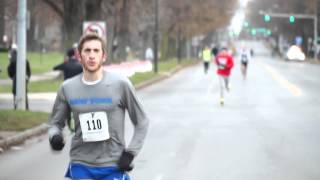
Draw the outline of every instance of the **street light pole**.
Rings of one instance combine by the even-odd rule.
[[[26,10],[27,5],[26,0],[19,0],[18,3],[18,19],[17,48],[17,54],[16,85],[16,96],[14,104],[15,102],[16,104],[18,109],[25,110],[26,108],[26,23],[27,15]]]
[[[159,27],[158,7],[159,9],[158,4],[158,0],[154,0],[155,6],[155,18],[154,22],[155,20],[154,33],[153,37],[154,45],[154,62],[153,60],[154,68],[154,72],[157,73],[158,73],[158,49],[159,33],[159,29],[158,25]]]
[[[318,27],[318,22],[317,15],[315,15],[314,18],[314,58],[316,61],[317,57],[317,53],[318,45],[317,41],[318,37],[318,31],[317,33]]]

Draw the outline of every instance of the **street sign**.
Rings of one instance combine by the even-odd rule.
[[[83,34],[92,33],[97,33],[100,37],[104,38],[105,41],[107,36],[106,29],[107,31],[106,27],[106,23],[103,21],[85,21],[83,24]]]

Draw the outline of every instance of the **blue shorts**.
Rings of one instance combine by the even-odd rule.
[[[73,180],[83,179],[102,180],[112,180],[116,179],[123,180],[130,180],[130,179],[129,175],[121,171],[116,167],[94,167],[75,163],[71,163],[66,173],[65,177],[69,178]]]

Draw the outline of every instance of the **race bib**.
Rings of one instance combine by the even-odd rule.
[[[248,60],[248,59],[247,55],[242,55],[241,58],[242,63],[243,62],[247,62]]]
[[[108,129],[108,120],[106,112],[92,112],[88,113],[84,113],[79,115],[79,119],[82,132],[82,135],[83,141],[87,142],[91,142],[107,140],[110,137]]]
[[[227,59],[225,58],[219,58],[218,63],[218,69],[225,69],[227,63]]]
[[[219,58],[218,62],[219,60],[219,64],[224,65],[228,64],[227,63],[227,59],[225,58]]]

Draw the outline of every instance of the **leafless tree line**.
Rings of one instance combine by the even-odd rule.
[[[130,47],[134,50],[136,49],[142,52],[147,47],[152,47],[154,31],[155,0],[27,0],[28,4],[29,19],[27,36],[28,46],[28,50],[36,50],[44,46],[52,45],[56,43],[61,50],[69,47],[78,40],[82,33],[82,23],[85,21],[105,21],[107,25],[108,48],[110,53],[117,52],[118,58],[125,58],[126,47]],[[227,0],[223,1],[217,0],[157,0],[159,4],[160,42],[161,52],[163,57],[175,54],[177,38],[187,41],[196,36],[201,35],[205,35],[229,24],[229,22],[237,5],[237,0]],[[0,0],[0,35],[8,34],[14,36],[13,30],[17,12],[17,0]],[[56,31],[60,32],[55,39],[55,43],[42,41],[41,38],[46,33],[44,28],[57,23]],[[170,51],[163,51],[169,47]]]

